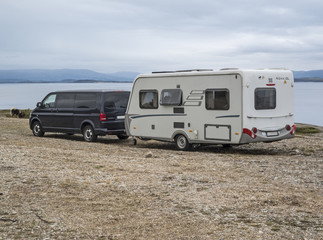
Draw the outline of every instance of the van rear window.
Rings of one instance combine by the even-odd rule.
[[[126,109],[127,107],[129,97],[130,93],[128,92],[110,92],[104,94],[104,107],[106,111],[117,109]]]
[[[276,107],[276,89],[274,88],[256,88],[255,91],[255,109],[258,110],[275,109]]]

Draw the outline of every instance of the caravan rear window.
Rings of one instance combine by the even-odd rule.
[[[142,90],[139,92],[140,104],[140,108],[145,109],[157,109],[158,107],[158,94],[157,90]]]
[[[229,90],[227,89],[208,89],[205,91],[206,101],[205,99],[206,109],[211,110],[228,110],[229,108]]]
[[[276,107],[276,89],[274,88],[256,88],[255,91],[255,109],[258,110],[275,109]]]
[[[182,90],[180,89],[163,89],[161,93],[161,105],[174,105],[176,106],[181,105],[182,101]]]

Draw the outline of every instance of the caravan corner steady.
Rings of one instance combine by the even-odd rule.
[[[125,126],[128,135],[142,139],[151,139],[174,142],[179,150],[188,150],[192,144],[223,144],[224,146],[234,144],[243,144],[262,141],[266,142],[276,141],[293,137],[296,129],[293,116],[294,102],[294,81],[292,71],[281,69],[245,70],[237,69],[223,69],[219,71],[205,70],[178,71],[172,72],[159,72],[151,74],[138,75],[134,82],[126,114]]]

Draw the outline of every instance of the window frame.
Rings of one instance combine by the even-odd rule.
[[[158,109],[159,105],[158,100],[158,90],[154,89],[143,89],[145,90],[140,90],[139,93],[139,107],[142,109]],[[141,94],[143,94],[144,93],[152,93],[157,95],[153,97],[153,106],[154,104],[154,99],[156,99],[156,107],[152,106],[153,107],[145,107],[143,106]]]
[[[210,89],[206,89],[205,92],[205,107],[207,110],[222,111],[226,111],[230,110],[230,90],[226,88],[214,88]],[[207,93],[211,91],[212,93],[215,92],[224,92],[228,93],[226,95],[228,99],[226,99],[227,103],[228,106],[225,108],[210,108],[208,105],[208,100]],[[216,98],[212,97],[213,101],[215,101]]]
[[[255,88],[254,93],[254,106],[255,110],[271,110],[276,109],[277,105],[277,93],[276,88],[272,87],[272,88],[261,87],[259,88]],[[261,91],[266,90],[264,91],[274,90],[274,106],[272,107],[259,107],[259,102],[257,105],[257,99],[259,99],[259,97],[257,97],[257,90],[263,90]]]

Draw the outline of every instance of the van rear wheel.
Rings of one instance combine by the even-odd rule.
[[[120,139],[118,140],[125,140],[129,138],[130,137],[124,134],[120,134],[116,136]]]
[[[85,141],[90,142],[95,142],[97,140],[97,136],[94,132],[93,127],[90,125],[86,125],[83,129],[83,137]]]
[[[185,136],[180,134],[175,137],[175,142],[177,149],[182,151],[186,151],[190,149],[191,145]]]

